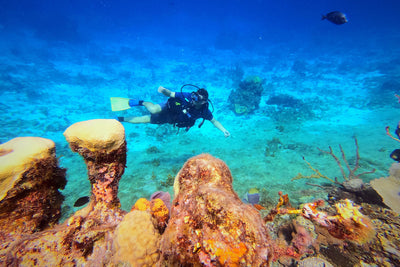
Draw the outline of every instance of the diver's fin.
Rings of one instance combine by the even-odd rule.
[[[131,99],[127,98],[115,97],[110,97],[111,105],[112,112],[113,111],[118,111],[125,110],[131,108],[130,104],[129,106],[129,100]]]

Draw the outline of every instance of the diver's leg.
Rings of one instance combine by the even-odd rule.
[[[150,115],[144,115],[146,116],[136,117],[132,117],[134,116],[128,117],[123,117],[123,122],[136,123],[134,124],[143,123],[150,123],[151,117]]]
[[[159,104],[155,104],[151,102],[144,101],[142,104],[149,112],[153,114],[158,113],[162,110],[161,106]]]

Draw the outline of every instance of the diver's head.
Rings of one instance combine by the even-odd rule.
[[[199,107],[207,103],[208,103],[208,93],[206,89],[202,88],[201,88],[195,92],[193,92],[191,96],[192,102],[196,107]]]
[[[198,95],[199,95],[203,97],[203,100],[208,101],[208,99],[209,95],[207,90],[203,88],[201,88],[197,91]]]

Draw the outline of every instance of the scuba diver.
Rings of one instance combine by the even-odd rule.
[[[158,88],[158,92],[161,93],[169,98],[167,102],[161,105],[146,101],[123,98],[111,98],[112,110],[115,111],[127,109],[136,106],[143,106],[152,114],[138,117],[118,117],[118,121],[122,122],[137,123],[142,123],[163,124],[168,123],[180,128],[185,128],[187,132],[195,123],[196,119],[203,118],[203,121],[199,124],[199,128],[202,126],[205,120],[209,120],[213,125],[223,133],[225,137],[229,137],[230,133],[226,130],[220,122],[215,119],[209,108],[209,103],[213,104],[208,98],[208,92],[204,88],[200,88],[194,85],[186,84],[181,87],[181,92],[174,92],[166,88],[161,86]],[[182,92],[182,89],[186,86],[193,86],[198,90],[191,93],[186,92]]]

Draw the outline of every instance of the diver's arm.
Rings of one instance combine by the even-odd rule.
[[[229,137],[230,135],[230,133],[225,129],[221,123],[214,118],[211,121],[212,124],[218,129],[222,132],[223,132],[225,137]]]
[[[168,97],[173,97],[174,99],[175,95],[175,92],[171,91],[168,89],[162,86],[160,86],[159,85],[158,92],[163,94],[164,95]]]

